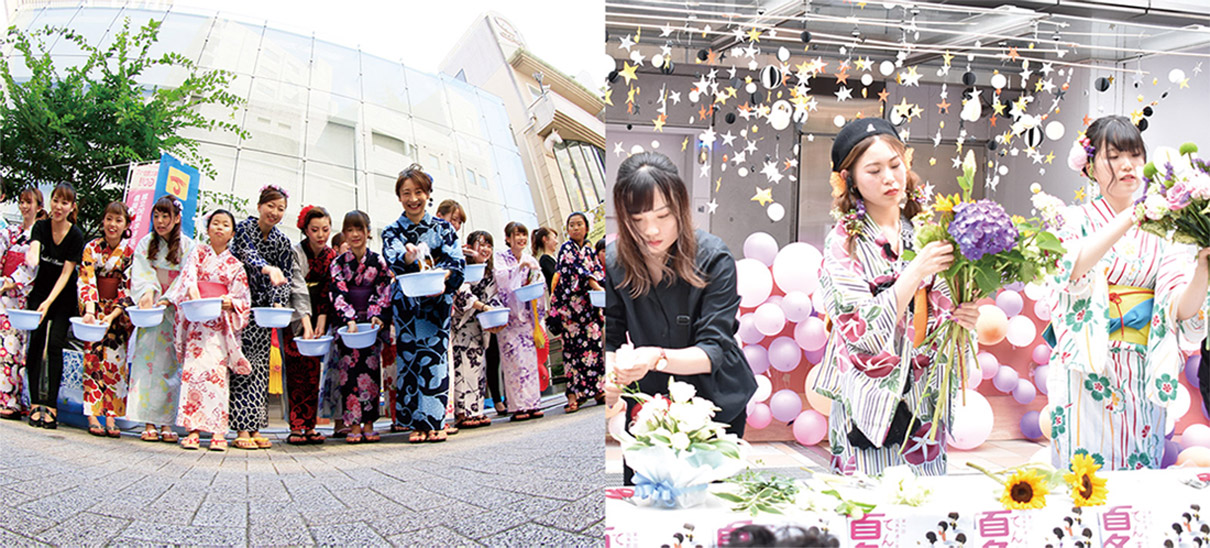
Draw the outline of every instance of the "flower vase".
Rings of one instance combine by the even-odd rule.
[[[747,467],[746,460],[726,457],[720,450],[692,450],[678,451],[668,447],[650,446],[639,448],[629,448],[624,453],[624,461],[634,472],[635,495],[634,500],[637,505],[669,509],[688,508],[700,505],[708,499],[710,483],[728,478]]]

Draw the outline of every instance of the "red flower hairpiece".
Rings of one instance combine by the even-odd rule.
[[[313,209],[314,205],[307,205],[301,210],[297,220],[297,228],[301,230],[305,230],[305,220],[308,213]]]

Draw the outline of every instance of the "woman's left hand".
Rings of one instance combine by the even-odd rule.
[[[643,379],[647,373],[655,369],[662,355],[662,349],[657,347],[639,347],[630,352],[631,364],[619,363],[615,364],[615,371],[618,382],[625,386]]]
[[[953,312],[953,318],[959,325],[968,330],[974,330],[980,313],[978,305],[973,302],[960,304]]]
[[[383,323],[381,319],[379,317],[375,317],[371,319],[370,323],[376,326],[381,329],[383,327]]]

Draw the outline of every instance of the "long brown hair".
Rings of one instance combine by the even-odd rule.
[[[34,202],[37,208],[35,219],[38,220],[48,218],[49,216],[44,207],[44,198],[41,190],[34,186],[28,186],[19,192],[18,199],[19,202],[27,199]]]
[[[56,185],[53,189],[51,195],[52,202],[57,197],[69,201],[75,206],[65,219],[73,225],[77,224],[77,213],[78,211],[77,194],[74,186],[67,182],[63,182]]]
[[[154,228],[154,213],[158,212],[170,215],[182,215],[176,199],[169,195],[164,195],[154,203],[151,224],[151,233],[152,237],[148,249],[148,257],[153,260],[157,257],[161,238]],[[168,250],[166,258],[170,264],[176,265],[180,263],[180,252],[181,222],[179,221],[172,227],[166,240]]]
[[[119,237],[123,239],[131,237],[131,230],[130,226],[133,220],[133,216],[124,202],[118,201],[113,201],[107,205],[102,214],[102,220],[110,214],[118,215],[124,218],[127,225],[126,229]],[[105,237],[102,234],[102,239]]]
[[[895,137],[885,134],[875,134],[862,140],[854,146],[841,163],[834,168],[832,191],[834,209],[846,213],[855,208],[860,195],[853,174],[853,169],[860,157],[877,141],[883,141],[898,154],[907,167],[905,195],[907,199],[901,213],[911,219],[921,211],[921,205],[912,198],[920,181],[920,177],[911,168],[911,155],[905,144]],[[852,252],[856,234],[851,232],[846,239],[846,251]],[[842,177],[838,174],[842,171],[848,171],[847,176]]]
[[[557,236],[557,232],[555,229],[547,227],[540,227],[534,231],[531,243],[531,251],[535,257],[539,257],[545,253],[545,241],[548,237]]]
[[[619,167],[613,193],[613,201],[618,217],[618,235],[617,244],[618,256],[626,275],[617,288],[628,288],[632,299],[643,295],[655,286],[654,276],[649,272],[642,248],[643,243],[632,216],[652,210],[656,191],[663,196],[673,216],[677,221],[677,238],[668,251],[671,261],[662,265],[661,278],[676,277],[697,288],[706,287],[706,280],[696,267],[696,238],[690,215],[688,192],[673,163],[664,154],[645,152],[628,157]]]

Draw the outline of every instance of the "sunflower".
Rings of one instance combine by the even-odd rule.
[[[942,194],[938,194],[935,200],[935,203],[933,209],[938,212],[952,212],[954,207],[962,201],[959,195],[955,194],[950,197],[948,197]]]
[[[1049,493],[1045,480],[1036,470],[1018,470],[1011,475],[1005,483],[1005,488],[1000,500],[1006,509],[1016,510],[1045,508],[1045,495]]]
[[[1095,472],[1101,468],[1088,454],[1075,454],[1071,462],[1072,473],[1064,474],[1064,478],[1070,487],[1072,497],[1076,506],[1084,507],[1101,505],[1105,504],[1107,492],[1106,485],[1106,478],[1097,477]]]

